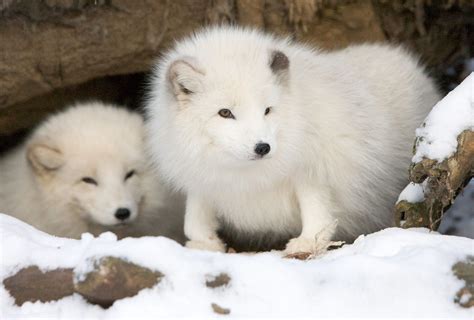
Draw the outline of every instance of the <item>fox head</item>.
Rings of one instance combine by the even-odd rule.
[[[289,73],[289,59],[283,52],[276,50],[268,50],[262,55],[254,57],[255,61],[251,62],[252,68],[245,68],[231,61],[225,62],[204,63],[193,57],[183,57],[175,59],[170,65],[167,71],[167,85],[174,103],[175,120],[182,134],[188,137],[189,143],[197,148],[204,147],[214,160],[223,165],[244,166],[253,162],[272,158],[278,150],[278,124],[285,115],[285,111],[281,109],[282,91],[286,90]]]
[[[38,190],[47,207],[62,215],[76,215],[89,222],[106,226],[118,225],[132,221],[137,217],[144,194],[141,182],[143,175],[147,174],[145,168],[143,141],[143,124],[140,116],[112,107],[97,106],[93,107],[75,107],[61,114],[54,116],[45,123],[32,138],[27,147],[26,156]]]

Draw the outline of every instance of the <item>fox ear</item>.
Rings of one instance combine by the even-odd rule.
[[[178,101],[186,100],[190,98],[191,95],[202,90],[202,84],[201,80],[204,74],[204,72],[197,66],[197,62],[192,58],[183,58],[173,62],[170,66],[168,70],[168,79],[171,85],[173,91]]]
[[[271,52],[270,56],[269,65],[272,71],[278,78],[281,82],[286,82],[288,77],[289,67],[289,60],[287,56],[282,52],[278,50],[275,50]]]
[[[40,175],[46,175],[60,168],[64,163],[64,158],[61,152],[57,149],[48,146],[43,144],[32,144],[27,149],[27,158],[29,163],[35,172]]]

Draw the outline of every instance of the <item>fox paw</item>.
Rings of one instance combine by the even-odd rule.
[[[316,254],[323,253],[328,246],[329,242],[327,241],[317,241],[313,238],[297,237],[299,238],[294,238],[289,241],[286,246],[285,251],[285,255],[291,255],[301,253],[305,253]]]
[[[284,251],[285,257],[302,257],[309,258],[318,256],[323,254],[327,251],[329,247],[335,246],[339,246],[344,243],[340,241],[333,241],[322,239],[313,238],[297,237],[299,238],[294,238],[289,241]]]
[[[189,248],[194,249],[211,251],[220,252],[226,252],[226,247],[224,243],[222,241],[218,240],[208,240],[204,241],[196,240],[191,240],[186,242],[186,247]]]

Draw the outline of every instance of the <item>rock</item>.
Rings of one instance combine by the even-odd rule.
[[[456,152],[447,159],[441,162],[425,158],[420,162],[412,164],[410,168],[410,180],[415,183],[421,183],[426,180],[427,188],[423,202],[413,203],[403,200],[396,204],[395,211],[395,217],[397,225],[404,228],[417,227],[425,227],[435,230],[439,227],[444,211],[448,209],[456,197],[470,180],[474,172],[474,131],[464,130],[458,137],[458,146]]]
[[[229,285],[231,279],[229,275],[225,273],[220,273],[220,274],[216,276],[212,276],[208,277],[211,279],[207,280],[206,281],[206,286],[209,288],[216,288]]]
[[[458,291],[456,295],[455,302],[465,308],[469,308],[474,307],[474,256],[468,256],[466,260],[456,263],[452,268],[454,275],[460,279],[465,281],[465,285],[462,289]]]
[[[212,303],[211,306],[214,312],[218,314],[225,315],[231,314],[230,313],[230,309],[226,308],[224,308],[215,303]]]
[[[3,284],[5,288],[15,300],[15,304],[20,306],[26,302],[34,302],[38,301],[45,302],[54,301],[73,294],[74,290],[73,283],[73,273],[72,269],[57,269],[49,271],[42,271],[36,266],[30,266],[19,271],[14,275],[4,279]]]
[[[115,257],[105,257],[94,261],[94,270],[84,275],[79,277],[81,280],[74,282],[74,290],[85,297],[90,303],[97,304],[105,308],[110,307],[116,300],[136,295],[140,290],[153,287],[160,282],[164,276],[161,272],[151,270]]]
[[[136,295],[140,290],[152,287],[159,283],[164,276],[163,274],[115,257],[101,257],[93,261],[93,270],[85,274],[74,274],[74,269],[57,269],[43,272],[36,266],[32,266],[22,269],[2,282],[5,288],[15,300],[16,304],[20,306],[24,303],[37,301],[46,302],[57,300],[75,293],[82,295],[89,302],[107,308],[111,306],[116,300]]]

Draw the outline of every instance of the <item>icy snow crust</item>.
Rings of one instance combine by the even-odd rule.
[[[412,159],[414,163],[420,162],[424,157],[442,162],[456,151],[457,145],[457,138],[460,133],[465,130],[474,130],[474,73],[471,73],[464,81],[439,102],[436,104],[424,122],[424,125],[416,130],[417,143],[417,147],[416,153]]]
[[[454,295],[464,284],[451,273],[451,265],[473,253],[474,240],[430,233],[425,229],[415,229],[407,230],[392,228],[364,237],[359,237],[355,243],[329,253],[321,258],[307,262],[283,259],[276,252],[253,255],[226,254],[197,251],[185,248],[170,240],[160,237],[130,238],[117,241],[114,235],[107,233],[97,238],[85,234],[81,240],[71,240],[53,237],[39,231],[9,216],[0,215],[1,248],[1,264],[0,275],[2,279],[29,265],[37,265],[44,270],[62,267],[72,267],[83,271],[91,267],[85,262],[89,257],[109,255],[120,257],[165,274],[164,280],[153,288],[142,290],[137,296],[120,300],[107,310],[87,303],[78,295],[67,297],[55,302],[45,303],[26,303],[21,307],[14,306],[14,301],[4,287],[0,285],[0,319],[10,319],[28,317],[48,317],[58,319],[84,318],[97,319],[179,317],[183,316],[208,319],[224,317],[213,313],[211,306],[213,302],[232,311],[226,318],[280,316],[294,319],[300,317],[426,317],[467,318],[472,317],[472,310],[462,308],[453,302]],[[232,279],[229,288],[208,289],[204,284],[207,275],[220,273],[227,272]]]

